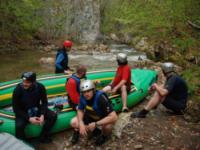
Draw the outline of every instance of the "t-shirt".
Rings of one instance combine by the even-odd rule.
[[[165,87],[168,91],[168,93],[167,98],[168,96],[176,100],[185,105],[187,100],[188,94],[188,90],[186,82],[179,76],[177,75],[174,75],[170,76],[167,80],[165,84]]]
[[[113,82],[112,86],[114,87],[118,84],[119,84],[121,80],[125,80],[127,81],[126,84],[128,90],[130,90],[131,86],[131,70],[128,64],[126,65],[120,65],[117,69],[115,77],[113,81]]]

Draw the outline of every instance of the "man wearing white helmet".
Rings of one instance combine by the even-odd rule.
[[[136,118],[145,118],[148,113],[151,109],[155,108],[161,103],[168,109],[172,110],[175,114],[182,114],[183,111],[186,107],[187,100],[188,94],[188,89],[185,81],[179,76],[175,73],[174,68],[174,64],[169,62],[167,63],[163,63],[161,66],[163,72],[167,79],[165,85],[159,85],[156,83],[154,83],[150,89],[151,91],[154,90],[155,92],[153,96],[145,107],[141,111],[137,112],[133,112],[131,115],[131,117]]]
[[[90,80],[86,80],[81,83],[80,87],[81,93],[80,103],[78,106],[77,117],[74,118],[74,122],[72,125],[73,128],[78,129],[79,132],[80,133],[75,136],[73,136],[72,141],[73,144],[77,143],[79,139],[79,134],[83,136],[87,136],[89,133],[93,133],[93,136],[97,136],[96,139],[95,144],[99,146],[100,145],[104,143],[105,143],[108,138],[108,136],[112,131],[112,127],[116,121],[117,119],[117,115],[116,113],[113,109],[111,103],[108,98],[106,94],[102,91],[96,90],[95,87],[94,83]],[[102,131],[98,128],[101,127]]]
[[[111,83],[107,86],[103,88],[103,91],[109,93],[115,94],[120,91],[122,100],[123,105],[122,110],[124,112],[128,112],[127,103],[127,92],[129,92],[131,88],[131,70],[128,64],[127,55],[123,53],[118,53],[117,56],[116,61],[117,59],[118,66],[115,77]]]

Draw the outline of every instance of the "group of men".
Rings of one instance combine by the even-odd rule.
[[[116,59],[118,66],[115,77],[110,84],[101,90],[97,90],[94,82],[86,79],[86,75],[87,69],[85,65],[81,65],[76,68],[76,72],[69,77],[66,82],[66,89],[70,106],[77,112],[77,116],[72,119],[71,124],[74,130],[71,142],[75,145],[79,140],[79,136],[91,136],[96,139],[95,144],[97,145],[101,145],[106,142],[112,131],[113,126],[117,120],[117,116],[107,95],[109,93],[114,94],[118,93],[121,94],[122,102],[122,112],[128,112],[127,101],[127,93],[129,93],[131,88],[131,71],[128,64],[127,55],[123,53],[118,53]],[[28,123],[43,125],[40,137],[40,141],[46,143],[51,142],[51,139],[49,135],[51,129],[55,123],[58,115],[54,112],[48,109],[46,91],[44,86],[36,81],[36,74],[33,72],[27,72],[22,75],[22,82],[18,84],[13,93],[13,108],[16,115],[16,137],[22,139],[26,139],[24,131],[25,128]],[[179,114],[186,108],[187,96],[187,86],[185,82],[174,70],[174,63],[164,63],[161,67],[163,72],[167,79],[165,85],[159,85],[155,83],[151,86],[150,90],[155,91],[154,94],[146,106],[140,111],[131,113],[131,117],[145,118],[150,110],[156,108],[161,103],[167,108]],[[68,56],[67,51],[70,51],[72,45],[72,41],[65,41],[61,50],[59,48],[55,63],[56,67],[55,73],[67,73],[72,70],[68,65]]]

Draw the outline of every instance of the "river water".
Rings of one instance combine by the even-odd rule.
[[[8,81],[14,79],[20,78],[20,77],[23,72],[30,71],[34,71],[38,73],[36,74],[42,75],[47,74],[54,73],[54,64],[42,64],[38,61],[43,57],[46,58],[48,57],[55,58],[56,52],[57,51],[55,51],[48,53],[41,50],[34,49],[36,50],[29,50],[19,51],[16,53],[10,53],[5,55],[0,55],[1,59],[0,60],[0,82]],[[89,71],[98,70],[116,69],[117,65],[116,60],[116,54],[120,52],[126,53],[128,56],[129,65],[134,67],[134,62],[143,59],[141,60],[146,60],[147,58],[145,54],[146,53],[138,52],[135,49],[124,44],[110,44],[109,47],[110,51],[105,53],[90,50],[86,51],[70,51],[69,56],[69,66],[73,68],[80,64],[83,64],[87,66]]]

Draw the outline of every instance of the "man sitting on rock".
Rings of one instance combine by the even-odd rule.
[[[163,63],[161,67],[163,72],[167,79],[165,85],[159,85],[156,83],[153,84],[150,89],[151,91],[154,90],[155,92],[154,94],[146,106],[141,111],[137,112],[133,112],[131,115],[131,117],[136,118],[145,118],[148,113],[151,109],[155,108],[161,103],[168,109],[172,110],[175,114],[181,114],[186,107],[187,100],[188,94],[188,89],[185,81],[179,76],[177,74],[174,70],[174,64],[172,63]]]

